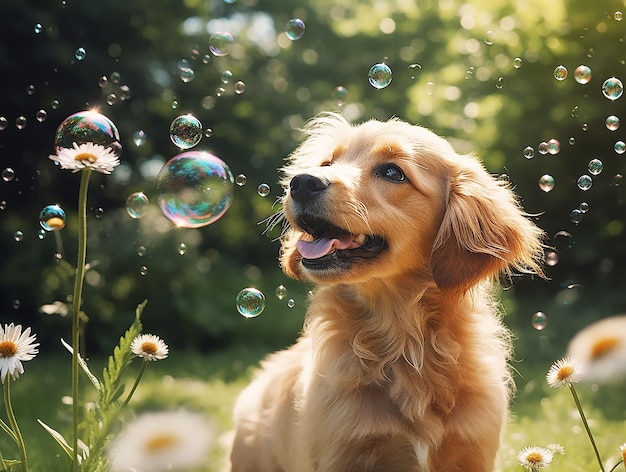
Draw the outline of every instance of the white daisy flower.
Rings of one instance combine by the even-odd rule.
[[[169,350],[165,342],[155,335],[149,334],[141,334],[134,338],[130,346],[131,352],[139,357],[144,358],[145,361],[154,361],[164,359],[168,356]]]
[[[624,466],[626,467],[626,442],[622,444],[619,447],[620,453],[621,451]]]
[[[532,472],[536,472],[548,466],[553,461],[553,452],[546,448],[535,446],[529,446],[520,450],[517,456],[517,459],[521,466],[527,470]]]
[[[30,327],[23,331],[21,325],[15,325],[12,323],[3,327],[0,324],[0,376],[3,383],[8,373],[16,380],[24,371],[22,361],[27,361],[33,359],[38,352],[37,347],[40,343],[34,343],[35,339],[35,335],[30,336],[31,331]]]
[[[565,455],[565,450],[563,446],[559,444],[549,444],[545,447],[548,449],[555,455],[557,454],[561,455]]]
[[[579,382],[583,371],[582,365],[572,358],[568,357],[564,357],[553,364],[546,375],[546,379],[549,386],[553,388],[561,388]]]
[[[72,148],[57,148],[57,155],[50,155],[49,158],[59,164],[62,169],[68,169],[77,172],[84,169],[89,169],[106,174],[110,174],[116,166],[120,164],[119,157],[110,148],[106,148],[102,145],[89,142],[81,144],[74,143]]]
[[[213,430],[203,416],[185,411],[146,413],[136,419],[125,427],[123,431],[113,440],[107,451],[111,471],[143,470],[148,471],[181,470],[201,466],[207,462],[214,437]]]
[[[570,342],[566,354],[577,359],[586,367],[582,375],[581,381],[593,383],[603,383],[619,381],[626,378],[626,315],[621,315],[604,318],[591,324],[578,332]]]

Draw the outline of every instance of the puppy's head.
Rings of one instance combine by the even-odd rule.
[[[457,155],[448,142],[426,129],[397,120],[385,122],[369,121],[359,126],[352,126],[339,115],[331,114],[313,119],[306,127],[307,138],[291,156],[283,169],[285,194],[282,207],[289,227],[282,239],[281,264],[286,275],[319,283],[356,283],[371,280],[415,279],[435,283],[443,290],[464,291],[482,278],[493,276],[511,267],[539,272],[538,260],[543,256],[540,240],[541,231],[526,218],[506,185],[493,179],[473,157]]]

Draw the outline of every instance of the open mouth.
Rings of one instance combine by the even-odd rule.
[[[374,257],[381,253],[386,247],[385,240],[381,236],[366,234],[353,234],[323,219],[308,216],[299,218],[297,222],[301,229],[307,233],[312,239],[302,239],[297,242],[296,246],[302,257],[302,264],[309,269],[322,269],[334,266],[345,267],[358,258],[365,259]]]

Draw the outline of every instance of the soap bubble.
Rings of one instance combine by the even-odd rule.
[[[146,213],[149,205],[149,200],[147,196],[142,192],[136,192],[129,195],[126,201],[126,210],[131,218],[136,219],[143,217]]]
[[[579,209],[573,209],[570,214],[570,219],[573,223],[578,224],[582,221],[584,215],[582,211]]]
[[[574,137],[570,137],[568,140],[568,142],[572,147],[575,143],[576,142]]]
[[[264,197],[268,196],[270,192],[270,187],[268,184],[264,183],[263,183],[258,186],[257,191],[258,195]]]
[[[616,11],[614,14],[614,19],[617,21],[621,21],[623,19],[623,15],[621,11]]]
[[[587,213],[587,212],[589,209],[589,204],[585,202],[581,202],[579,206],[579,210],[583,213]]]
[[[513,65],[515,69],[518,69],[522,67],[523,63],[522,59],[518,57],[517,57],[513,59]]]
[[[27,125],[27,121],[26,117],[22,116],[18,116],[16,119],[15,124],[16,128],[20,130],[24,129]]]
[[[51,231],[60,230],[64,228],[66,219],[66,214],[60,206],[55,204],[56,205],[48,205],[42,209],[39,215],[39,221],[42,228],[47,231]]]
[[[170,127],[170,137],[172,142],[181,149],[185,150],[193,147],[199,143],[202,138],[203,130],[200,120],[190,114],[189,114],[179,116],[172,121]]]
[[[184,83],[188,83],[192,81],[195,77],[195,72],[190,62],[185,59],[181,59],[177,64],[177,68],[178,74],[180,78]]]
[[[553,177],[548,174],[544,174],[539,180],[539,185],[540,189],[547,193],[548,192],[549,192],[553,189],[555,185],[555,181]]]
[[[0,116],[0,130],[5,130],[8,126],[8,121],[6,117],[2,116]]]
[[[554,155],[558,154],[560,150],[560,142],[557,140],[553,138],[554,139],[550,139],[547,143],[547,149],[549,154]]]
[[[84,48],[80,47],[75,50],[75,54],[74,55],[77,60],[82,61],[86,56],[86,51]]]
[[[225,56],[231,53],[234,40],[232,35],[227,32],[218,32],[211,35],[209,39],[209,49],[212,54],[216,56]]]
[[[410,77],[413,81],[416,77],[416,72],[420,71],[422,67],[420,64],[416,63],[408,65],[408,68],[410,72]]]
[[[602,92],[605,97],[611,100],[616,100],[622,96],[623,92],[623,85],[620,79],[612,77],[605,80],[602,86]]]
[[[577,185],[581,190],[585,191],[589,190],[592,186],[592,178],[588,175],[584,174],[579,177],[577,181]]]
[[[229,168],[220,158],[207,152],[199,151],[187,151],[171,158],[163,167],[157,177],[156,187],[160,207],[164,215],[180,227],[194,228],[203,226],[213,223],[223,216],[232,204],[233,193],[233,177]]]
[[[239,174],[235,179],[235,183],[240,187],[245,185],[247,181],[247,177],[243,174]]]
[[[1,175],[2,173],[2,179],[7,182],[12,181],[15,177],[15,172],[12,168],[8,167],[4,169],[3,169]]]
[[[552,251],[548,253],[547,252],[545,260],[546,264],[547,265],[551,267],[557,265],[559,260],[558,253]]]
[[[558,65],[554,70],[553,74],[555,78],[559,81],[562,81],[566,79],[568,74],[567,68],[562,65]]]
[[[36,34],[40,34],[43,30],[43,26],[39,23],[35,24],[33,29]]]
[[[617,154],[623,154],[626,150],[626,143],[624,143],[624,141],[619,140],[621,141],[617,141],[614,145],[614,149]]]
[[[148,271],[148,267],[146,265],[142,265],[140,268],[140,275],[144,276],[147,275]]]
[[[601,173],[603,169],[603,164],[601,160],[596,158],[593,159],[588,162],[588,169],[589,173],[593,175],[597,175]]]
[[[178,252],[181,256],[185,254],[187,249],[187,247],[185,243],[180,243],[178,247]]]
[[[62,148],[72,148],[74,143],[78,144],[91,143],[98,144],[110,149],[118,157],[121,153],[121,147],[118,129],[110,119],[103,115],[95,111],[88,110],[76,113],[65,119],[59,126],[55,134],[55,145],[57,149]]]
[[[140,147],[144,145],[147,139],[147,135],[144,130],[137,130],[133,135],[133,142],[135,146]]]
[[[265,307],[265,296],[261,291],[255,288],[244,288],[236,295],[236,308],[239,313],[246,318],[253,318],[259,316],[263,311]]]
[[[208,138],[210,138],[213,134],[213,130],[211,128],[207,128],[204,133],[204,136]]]
[[[146,256],[147,250],[146,246],[142,245],[140,245],[137,249],[137,255],[140,257]]]
[[[539,331],[543,330],[547,325],[548,320],[546,315],[545,314],[545,313],[539,311],[532,315],[531,319],[531,323],[534,328]]]
[[[489,45],[493,45],[495,41],[496,37],[496,34],[492,31],[491,30],[486,32],[484,39],[485,44]]]
[[[227,84],[229,83],[233,76],[232,72],[230,70],[226,70],[222,72],[220,76],[220,79],[222,83]]]
[[[526,146],[528,147],[524,148],[523,153],[524,157],[528,159],[532,159],[534,156],[534,152],[535,154],[534,148],[530,146]]]
[[[579,65],[575,70],[574,75],[576,82],[580,84],[585,84],[589,83],[592,78],[592,71],[588,66],[584,65]]]
[[[21,242],[23,240],[24,236],[23,232],[19,230],[15,232],[13,236],[15,241],[17,242]]]
[[[343,105],[344,101],[348,94],[348,90],[344,87],[342,86],[338,86],[334,88],[332,93],[332,97],[337,104],[337,105],[341,107]]]
[[[287,290],[285,286],[281,285],[279,285],[275,290],[275,294],[278,299],[281,300],[287,295]]]
[[[500,90],[504,87],[504,79],[503,77],[499,77],[496,81],[496,88]]]
[[[607,117],[605,123],[608,130],[613,131],[617,130],[618,129],[620,125],[620,121],[618,117],[614,115],[612,115]]]
[[[237,81],[234,85],[234,90],[235,94],[240,95],[244,93],[246,89],[246,86],[244,82],[242,81]]]
[[[390,68],[384,63],[378,63],[371,67],[368,73],[368,79],[370,84],[377,89],[381,89],[387,87],[391,83],[392,79],[392,72]]]
[[[549,150],[549,146],[547,142],[543,141],[539,143],[538,148],[537,148],[539,153],[543,155],[547,154]]]
[[[285,32],[288,38],[293,41],[298,40],[304,35],[305,27],[305,23],[301,19],[296,18],[290,19],[287,23],[285,28]]]
[[[295,300],[292,298],[290,298],[287,302],[288,309],[289,308],[293,308],[295,305]]]
[[[41,109],[36,112],[36,118],[39,123],[44,122],[47,118],[47,113],[45,110]]]

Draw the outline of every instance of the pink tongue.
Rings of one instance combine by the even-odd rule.
[[[310,259],[315,259],[320,258],[328,254],[335,249],[346,249],[353,243],[353,235],[346,233],[339,236],[340,239],[334,238],[331,239],[327,238],[320,238],[313,241],[307,241],[301,240],[297,241],[296,246],[303,258]]]

